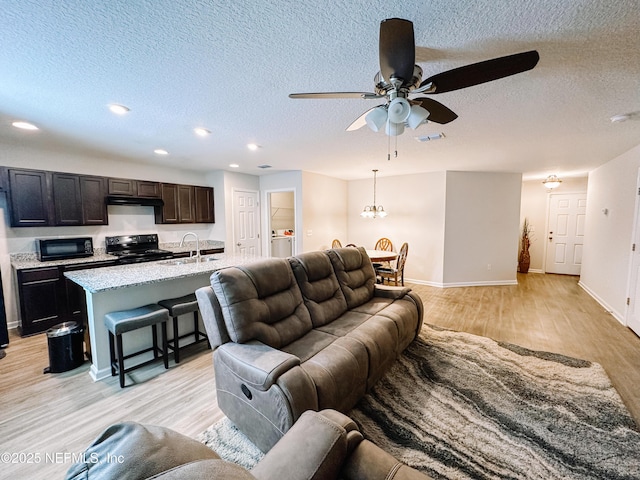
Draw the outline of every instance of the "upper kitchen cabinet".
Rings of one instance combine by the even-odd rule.
[[[196,223],[215,223],[214,208],[214,197],[213,195],[214,191],[212,187],[205,187],[195,186],[195,219]]]
[[[82,225],[82,211],[81,196],[80,179],[79,175],[60,173],[55,172],[52,176],[53,201],[55,216],[54,224],[62,226]]]
[[[106,192],[105,178],[55,172],[20,169],[8,169],[9,187],[8,197],[11,213],[11,227],[45,226],[103,225],[108,223],[105,200]]]
[[[156,223],[214,223],[213,204],[213,188],[196,186],[161,183],[160,186],[161,197],[164,202],[164,206],[156,208]]]
[[[131,196],[147,198],[160,198],[160,184],[157,182],[130,179],[108,178],[108,194],[112,195]]]
[[[82,206],[82,225],[104,225],[108,224],[108,219],[106,201],[107,185],[105,177],[84,176],[80,176],[81,208]]]
[[[108,225],[108,220],[105,200],[106,192],[106,183],[104,177],[87,176],[54,172],[52,176],[52,183],[54,214],[54,225],[59,226],[86,225]]]
[[[48,226],[53,224],[53,212],[50,191],[50,176],[44,171],[16,169],[8,169],[9,189],[8,198],[11,214],[11,226],[15,227],[36,226]]]

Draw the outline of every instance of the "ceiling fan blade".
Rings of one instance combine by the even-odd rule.
[[[361,128],[366,125],[366,117],[368,113],[377,108],[380,106],[385,105],[383,104],[371,108],[367,110],[349,125],[346,129],[346,131],[354,131]]]
[[[430,121],[441,124],[446,124],[458,118],[458,115],[444,105],[437,101],[427,97],[419,97],[421,98],[410,99],[411,103],[416,103],[420,105],[424,108],[429,111],[428,121]]]
[[[413,75],[415,62],[415,41],[414,36],[413,23],[407,20],[396,18],[384,20],[380,23],[379,54],[380,70],[385,81],[392,83],[391,79],[395,77],[403,80],[403,83],[411,80]]]
[[[384,96],[375,93],[369,92],[317,92],[315,93],[295,93],[289,94],[289,98],[296,99],[321,99],[344,98],[353,98],[370,99],[381,98]]]
[[[497,58],[472,64],[437,74],[428,78],[421,83],[420,87],[426,86],[432,83],[432,87],[427,93],[442,93],[465,88],[506,77],[529,70],[535,67],[539,59],[539,55],[536,50],[529,51]]]

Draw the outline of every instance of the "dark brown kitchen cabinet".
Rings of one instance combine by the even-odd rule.
[[[214,204],[213,187],[207,187],[195,186],[195,223],[215,223],[214,208]]]
[[[80,179],[79,175],[59,173],[55,172],[52,177],[54,216],[54,224],[60,226],[82,225],[82,203],[80,183]]]
[[[82,225],[104,225],[108,224],[107,208],[105,199],[106,197],[106,180],[104,177],[80,176],[81,208],[82,206]]]
[[[155,211],[156,223],[179,223],[178,192],[177,186],[179,185],[173,184],[160,183],[160,188],[161,198],[165,204],[161,207],[156,207]]]
[[[130,179],[108,178],[108,195],[114,195],[131,196],[149,198],[160,198],[160,184],[157,182]]]
[[[106,183],[103,177],[86,176],[53,172],[52,177],[52,185],[54,213],[54,225],[59,226],[88,225],[103,225],[108,224],[108,220],[105,200],[106,192]]]
[[[47,172],[43,171],[20,169],[8,169],[9,191],[8,197],[11,216],[11,227],[48,226],[53,224],[53,211],[50,190],[50,176]]]
[[[161,197],[164,202],[164,207],[156,207],[156,223],[214,223],[214,217],[213,188],[197,186],[161,183],[160,186]]]
[[[22,336],[30,335],[42,332],[62,321],[63,305],[61,299],[64,286],[57,266],[31,269],[21,270],[17,272],[20,315],[20,322],[19,331]]]
[[[91,262],[60,266],[38,267],[16,271],[20,317],[19,333],[23,336],[31,335],[43,332],[59,323],[67,321],[75,321],[86,326],[87,318],[85,293],[82,287],[64,277],[64,272],[73,270],[97,268],[116,265],[115,260],[97,262]]]
[[[178,217],[180,223],[195,223],[195,190],[193,186],[185,185],[177,185],[178,195]]]

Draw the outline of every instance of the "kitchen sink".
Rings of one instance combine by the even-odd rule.
[[[161,262],[162,264],[167,265],[184,265],[188,264],[208,262],[210,261],[217,260],[217,258],[211,255],[210,256],[200,257],[201,258],[193,257],[189,257],[172,259]]]

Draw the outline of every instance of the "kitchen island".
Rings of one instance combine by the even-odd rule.
[[[130,309],[157,302],[161,300],[178,297],[194,292],[196,289],[210,284],[209,278],[214,271],[227,267],[254,262],[263,258],[258,256],[236,255],[222,253],[203,257],[199,260],[186,258],[115,266],[96,269],[70,271],[64,273],[65,277],[81,286],[86,293],[87,315],[91,342],[92,364],[89,375],[96,381],[111,377],[108,331],[104,325],[104,315],[109,312]],[[144,329],[127,333],[123,338],[125,352],[151,347],[151,334]],[[170,337],[173,329],[168,328]]]

